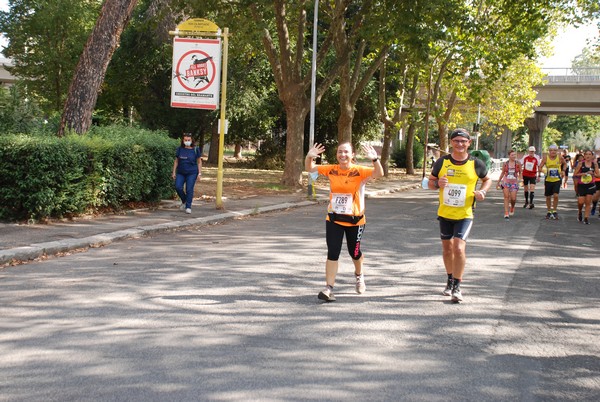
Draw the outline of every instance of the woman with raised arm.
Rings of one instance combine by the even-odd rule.
[[[310,173],[316,172],[328,178],[330,183],[329,203],[327,208],[326,227],[327,258],[325,267],[326,275],[326,286],[318,295],[319,299],[328,302],[336,301],[333,290],[338,269],[338,261],[341,251],[344,235],[346,238],[347,248],[354,265],[355,283],[355,289],[358,294],[362,294],[366,289],[363,271],[364,256],[361,250],[361,242],[366,223],[365,212],[365,184],[369,179],[383,176],[384,171],[376,151],[371,145],[363,145],[363,149],[366,155],[373,163],[372,167],[362,166],[354,163],[355,155],[352,144],[346,142],[339,145],[336,152],[337,164],[327,165],[316,165],[314,159],[325,151],[325,147],[321,144],[315,144],[308,152],[305,159],[305,170]]]

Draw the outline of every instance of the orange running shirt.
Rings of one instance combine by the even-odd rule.
[[[330,182],[330,201],[328,207],[328,213],[334,213],[353,216],[364,216],[361,220],[355,224],[336,221],[336,223],[345,226],[356,226],[366,224],[366,219],[364,215],[365,206],[364,199],[365,184],[372,174],[375,168],[351,164],[348,170],[342,170],[339,165],[321,165],[317,166],[319,174],[327,177]],[[328,215],[327,220],[330,220]]]

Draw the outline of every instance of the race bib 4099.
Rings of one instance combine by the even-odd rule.
[[[462,207],[465,205],[466,199],[467,186],[460,184],[452,184],[448,183],[444,188],[443,195],[443,199],[444,205],[454,207]]]

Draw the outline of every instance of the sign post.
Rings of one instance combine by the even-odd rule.
[[[226,94],[229,29],[224,27],[223,33],[217,25],[207,19],[189,19],[178,25],[175,31],[169,31],[170,35],[174,35],[173,50],[173,71],[171,97],[171,107],[188,108],[206,110],[215,110],[220,106],[218,167],[217,174],[216,209],[223,209],[222,195],[223,181],[223,166]],[[207,37],[216,37],[216,39],[207,39]],[[223,49],[221,45],[221,38],[223,38]]]

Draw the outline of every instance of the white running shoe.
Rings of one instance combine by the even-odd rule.
[[[452,294],[451,301],[455,303],[458,303],[463,301],[463,298],[459,287],[454,287],[452,291]]]
[[[447,281],[447,284],[445,289],[443,290],[442,295],[447,296],[451,296],[453,287],[453,279],[449,278]]]
[[[356,285],[355,290],[356,288],[356,293],[361,294],[365,292],[366,288],[366,287],[363,274],[359,274],[361,275],[356,275]]]
[[[330,287],[325,287],[325,289],[318,294],[318,299],[323,300],[327,302],[331,302],[336,300],[336,299],[333,293],[332,289],[328,288]]]

